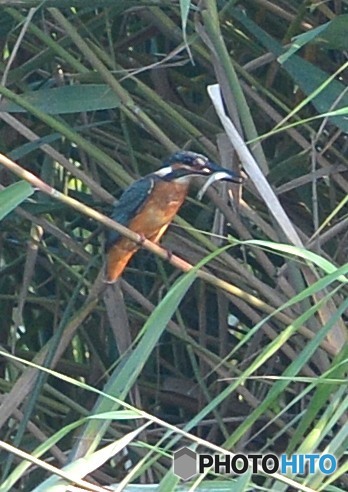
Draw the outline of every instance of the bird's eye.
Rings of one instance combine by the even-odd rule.
[[[194,162],[194,166],[199,169],[199,170],[203,172],[210,173],[210,169],[206,166],[206,163],[207,161],[201,157],[197,157]]]
[[[195,166],[200,167],[204,167],[206,163],[204,159],[200,157],[197,157],[194,162]]]

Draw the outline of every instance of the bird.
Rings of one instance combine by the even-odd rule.
[[[190,184],[195,177],[208,178],[199,193],[200,200],[207,188],[216,181],[225,180],[240,184],[243,182],[243,178],[237,174],[216,164],[203,155],[190,151],[182,151],[175,153],[165,160],[160,168],[134,182],[125,190],[114,207],[111,216],[113,220],[143,237],[157,244],[174,218],[187,196]],[[106,246],[107,257],[105,281],[110,284],[119,279],[131,258],[141,246],[114,230],[110,230],[107,235]]]

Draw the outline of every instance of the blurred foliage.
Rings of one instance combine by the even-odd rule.
[[[259,195],[251,179],[247,181],[241,198],[233,189],[234,202],[224,184],[208,192],[201,204],[192,192],[161,244],[194,265],[211,253],[205,269],[238,288],[228,293],[191,275],[183,276],[169,264],[143,249],[135,256],[122,278],[121,289],[109,288],[95,298],[103,262],[103,226],[45,195],[24,187],[0,164],[0,190],[0,207],[4,211],[0,234],[1,390],[0,424],[2,441],[14,446],[1,452],[1,491],[53,490],[55,477],[44,463],[66,469],[77,485],[86,474],[101,486],[121,481],[142,484],[161,483],[161,490],[176,490],[177,480],[170,470],[172,451],[195,441],[201,450],[251,452],[334,452],[340,463],[334,476],[292,477],[311,490],[348,490],[345,457],[347,438],[347,352],[346,333],[348,252],[347,179],[347,46],[348,2],[341,0],[331,2],[242,0],[218,1],[99,1],[36,1],[14,2],[1,2],[0,31],[1,61],[0,150],[53,187],[108,215],[114,202],[130,182],[158,168],[164,158],[181,148],[199,151],[226,166],[239,167],[237,156],[227,139],[207,92],[207,85],[219,82],[228,114],[243,135],[306,249],[299,257],[267,242],[285,243],[288,239],[268,210],[269,197]],[[238,490],[289,490],[287,484],[258,474],[238,484]],[[211,473],[204,482],[215,481],[213,491],[236,479]],[[36,452],[42,463],[29,466],[15,451]],[[86,417],[104,412],[114,413],[86,422]],[[224,249],[228,236],[242,240]],[[26,365],[25,360],[48,369],[49,373]],[[265,240],[266,244],[242,242],[251,239]],[[131,413],[118,413],[125,404]],[[108,447],[110,439],[116,441],[115,448]]]

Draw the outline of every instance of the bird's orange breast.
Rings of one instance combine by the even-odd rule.
[[[184,201],[188,190],[188,184],[178,183],[172,182],[160,181],[156,182],[150,194],[141,209],[129,223],[128,228],[148,239],[155,242],[159,241]],[[114,282],[122,273],[125,267],[133,255],[140,248],[137,244],[123,236],[115,245],[111,247],[108,254],[107,271],[107,282]]]
[[[164,226],[168,226],[175,216],[178,210],[184,201],[188,190],[188,185],[179,183],[161,181],[156,183],[153,189],[141,210],[130,222],[129,227],[133,231],[144,235],[147,239],[155,240],[154,238]]]

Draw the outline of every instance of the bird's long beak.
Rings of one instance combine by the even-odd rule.
[[[198,192],[197,197],[200,201],[202,199],[205,193],[210,186],[217,181],[223,180],[233,182],[238,184],[242,184],[244,182],[244,178],[241,176],[239,176],[235,173],[219,166],[214,164],[208,167],[212,167],[213,174],[211,174],[207,180]]]

